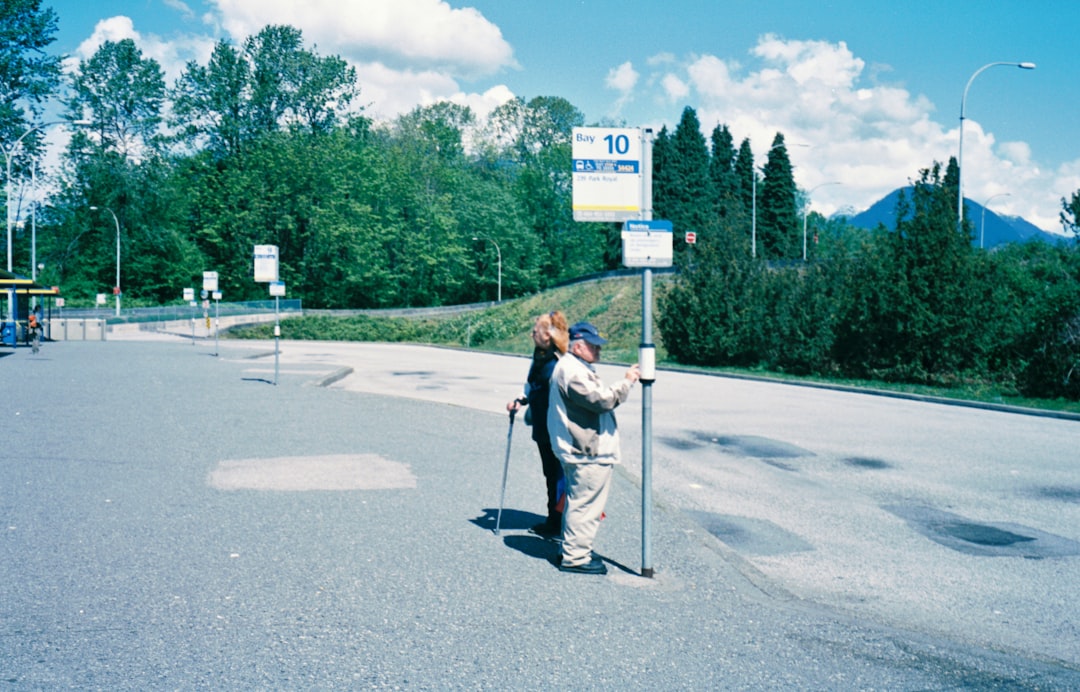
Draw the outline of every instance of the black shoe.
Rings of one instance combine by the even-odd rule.
[[[561,526],[557,525],[554,525],[550,522],[545,521],[534,526],[529,529],[530,532],[541,537],[548,538],[555,538],[561,536]]]
[[[594,556],[591,561],[580,565],[565,565],[560,563],[557,568],[561,571],[566,572],[588,574],[603,575],[607,573],[607,569],[602,560]]]

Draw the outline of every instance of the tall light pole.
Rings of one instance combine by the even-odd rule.
[[[21,135],[8,147],[3,148],[6,164],[6,175],[5,182],[6,204],[5,208],[6,218],[6,242],[7,254],[6,269],[10,274],[13,269],[12,234],[13,221],[12,206],[12,163],[15,150],[27,136],[34,132],[42,130],[50,126],[63,123],[65,121],[50,121],[30,128]],[[9,291],[7,297],[7,311],[8,319],[14,321],[16,306],[14,300],[14,293]],[[71,124],[80,126],[92,124],[87,120],[75,120]]]
[[[487,236],[481,236],[474,236],[472,240],[477,240],[484,239],[489,241],[496,247],[497,253],[498,274],[497,293],[497,302],[501,302],[502,298],[501,289],[502,265],[501,250],[495,240]]]
[[[90,209],[94,211],[101,210],[108,211],[113,217],[116,229],[116,280],[114,289],[115,299],[115,313],[118,318],[121,313],[121,299],[120,266],[121,256],[120,233],[120,227],[117,216],[110,208],[104,207],[91,206]]]
[[[964,169],[962,160],[963,152],[963,141],[966,101],[968,91],[975,78],[985,70],[995,66],[1012,66],[1027,70],[1032,70],[1036,68],[1036,64],[1032,62],[993,62],[985,65],[974,72],[969,79],[964,89],[962,96],[960,114],[959,142],[957,162],[958,170],[958,228],[962,229],[963,219],[963,179]]]
[[[813,192],[821,187],[840,184],[840,181],[832,181],[820,184],[810,189],[806,195],[806,207],[804,210],[803,237],[803,245],[802,258],[805,263],[807,260],[807,221],[810,204],[810,199]]]
[[[999,197],[1010,196],[1010,193],[1006,192],[1004,193],[999,193],[991,196],[982,204],[982,210],[980,228],[980,249],[984,249],[984,234],[985,222],[986,208],[991,201]]]
[[[6,177],[5,181],[6,193],[6,219],[7,241],[7,271],[12,272],[13,263],[12,252],[12,227],[13,223],[12,208],[12,164],[15,148],[20,145],[25,138],[32,133],[57,124],[63,124],[64,121],[51,121],[34,126],[21,135],[8,147],[2,148],[6,161]],[[92,124],[87,120],[77,120],[70,123],[81,126]]]

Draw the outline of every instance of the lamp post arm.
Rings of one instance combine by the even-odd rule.
[[[1036,65],[1032,62],[1019,62],[997,61],[982,66],[972,74],[966,84],[962,94],[960,113],[959,135],[957,165],[958,169],[958,202],[957,207],[958,229],[962,228],[963,218],[963,166],[962,162],[964,126],[966,107],[966,97],[973,82],[983,71],[996,66],[1013,66],[1023,69],[1035,69]]]

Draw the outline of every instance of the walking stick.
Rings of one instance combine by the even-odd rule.
[[[510,457],[514,418],[516,413],[516,409],[509,412],[509,426],[507,438],[507,445],[503,471],[502,476],[502,481],[499,505],[495,529],[494,532],[497,537],[500,533],[501,517],[504,504],[508,468]]]

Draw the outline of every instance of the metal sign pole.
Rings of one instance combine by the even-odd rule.
[[[220,299],[215,296],[215,322],[214,326],[215,342],[215,357],[219,356],[219,336],[220,314]]]
[[[640,347],[639,362],[641,368],[642,400],[642,562],[641,575],[651,579],[654,574],[651,555],[652,499],[652,385],[655,379],[655,347],[652,341],[652,270],[646,266],[643,271],[642,298],[642,338]],[[642,136],[642,208],[643,220],[652,221],[652,129],[644,129]]]
[[[275,364],[274,385],[278,385],[279,367],[279,345],[280,329],[279,308],[280,296],[275,296],[275,326],[274,330],[275,350]]]

